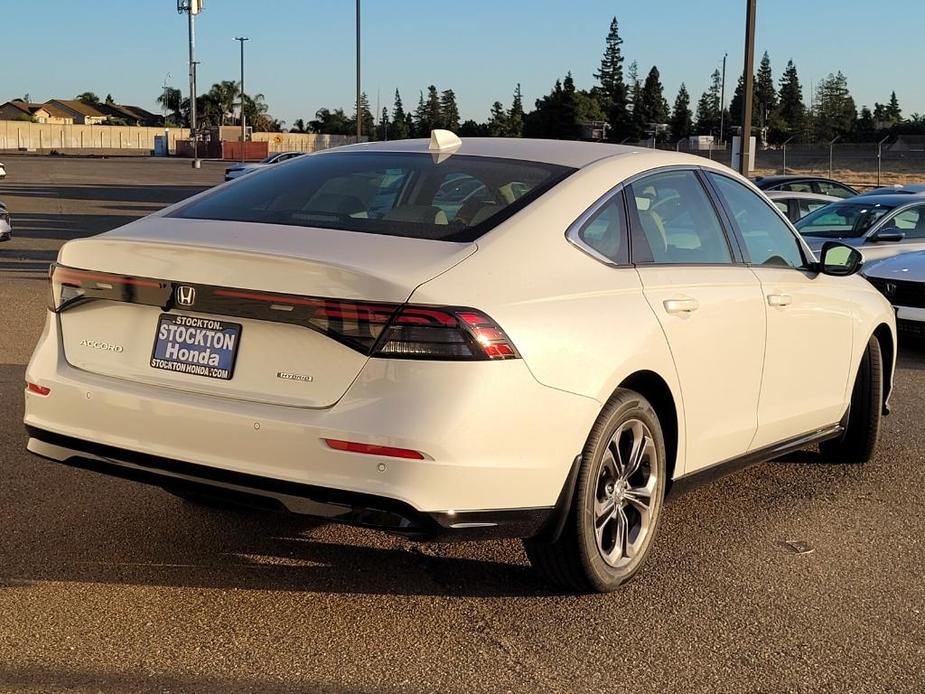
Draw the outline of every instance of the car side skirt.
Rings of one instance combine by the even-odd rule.
[[[106,445],[27,426],[29,438],[28,450],[39,457],[66,465],[143,483],[182,493],[191,493],[248,507],[294,513],[346,524],[377,529],[417,540],[446,542],[491,539],[532,537],[549,524],[554,507],[496,510],[423,512],[402,501],[386,497],[271,478],[197,464]]]
[[[839,437],[844,432],[847,421],[847,415],[841,422],[770,445],[675,479],[668,490],[668,497],[674,498],[705,485],[717,479],[763,462],[767,462],[817,443]]]

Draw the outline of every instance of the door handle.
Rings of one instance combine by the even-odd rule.
[[[696,311],[699,307],[699,303],[694,299],[685,297],[685,298],[666,299],[663,303],[664,307],[667,313],[672,314],[677,314],[690,313]]]
[[[792,303],[792,297],[787,294],[770,294],[766,296],[769,306],[781,307],[787,306]]]

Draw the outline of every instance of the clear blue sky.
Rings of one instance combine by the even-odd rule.
[[[654,63],[660,68],[669,102],[673,102],[679,84],[686,81],[694,103],[728,50],[727,101],[741,71],[745,0],[575,0],[571,1],[473,0],[452,3],[429,0],[363,0],[363,85],[375,112],[378,92],[382,105],[391,105],[394,88],[399,87],[407,110],[417,103],[418,91],[430,84],[455,89],[463,118],[486,119],[493,100],[509,104],[514,84],[521,82],[528,107],[570,69],[579,87],[591,87],[611,16],[619,18],[626,63],[637,59],[643,76]],[[170,83],[187,93],[186,19],[176,14],[176,0],[47,0],[3,3],[3,67],[0,77],[0,101],[28,93],[36,100],[71,97],[84,90],[153,109],[166,73],[173,73]],[[320,106],[352,108],[354,84],[354,0],[207,0],[197,23],[200,92],[218,80],[239,78],[237,35],[249,35],[246,90],[265,94],[273,115],[291,124],[298,117],[310,119]],[[840,69],[845,73],[858,105],[885,102],[895,88],[905,115],[925,112],[922,69],[925,64],[925,0],[896,0],[879,6],[863,0],[759,0],[757,55],[769,50],[776,80],[790,57],[797,63],[808,102],[810,83]]]

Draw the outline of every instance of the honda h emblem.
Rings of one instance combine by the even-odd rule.
[[[176,288],[176,303],[181,306],[192,306],[195,301],[195,288],[190,286],[181,285]]]

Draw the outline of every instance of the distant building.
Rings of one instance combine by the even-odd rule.
[[[63,125],[73,124],[73,117],[62,109],[46,104],[27,102],[21,99],[15,99],[0,105],[0,120],[29,120],[34,122]]]
[[[107,119],[106,114],[102,112],[94,106],[77,100],[66,100],[52,99],[44,105],[56,107],[68,113],[73,118],[72,122],[76,124],[95,125],[104,123]]]
[[[163,125],[164,118],[141,107],[111,103],[89,104],[76,100],[53,99],[43,103],[27,102],[21,99],[14,99],[0,105],[0,120],[20,120],[46,124],[65,125],[81,124],[88,125],[108,124],[152,127]]]
[[[156,126],[163,125],[164,120],[163,116],[157,115],[137,106],[116,104],[108,102],[93,106],[94,108],[106,115],[109,122],[114,123],[136,126],[147,126],[151,127]]]

